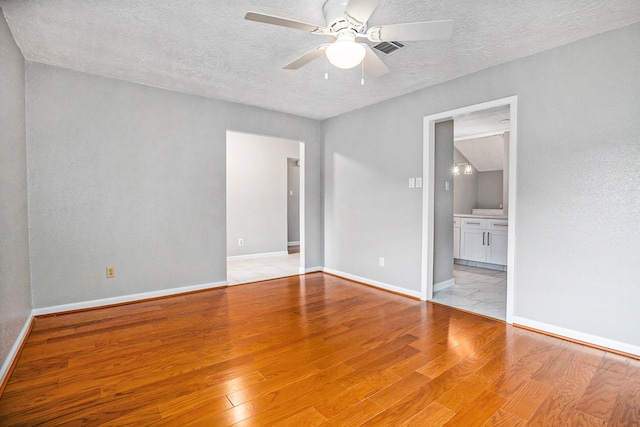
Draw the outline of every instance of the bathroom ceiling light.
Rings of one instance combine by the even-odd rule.
[[[457,175],[456,176],[460,175],[460,166],[464,166],[464,174],[466,175],[470,175],[473,173],[473,169],[470,163],[466,163],[464,162],[462,163],[455,163],[454,166],[453,171],[453,175]]]

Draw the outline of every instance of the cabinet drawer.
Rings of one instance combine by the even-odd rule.
[[[508,220],[506,219],[488,219],[487,222],[487,229],[490,230],[498,230],[507,231],[508,229]]]
[[[460,218],[461,222],[461,228],[470,229],[486,229],[487,221],[486,219],[482,218],[466,218],[462,217],[464,218]]]

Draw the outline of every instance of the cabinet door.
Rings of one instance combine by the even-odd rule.
[[[453,254],[454,258],[460,258],[460,228],[454,228],[453,231],[454,240],[453,245]]]
[[[466,229],[462,228],[460,232],[460,258],[473,261],[486,262],[486,231],[482,230]]]
[[[507,248],[508,236],[508,231],[488,231],[487,248],[487,262],[490,263],[502,265],[507,265],[507,256],[508,252]]]

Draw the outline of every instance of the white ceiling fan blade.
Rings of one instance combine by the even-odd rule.
[[[282,69],[292,70],[296,70],[311,62],[321,56],[324,55],[328,44],[324,44],[313,50],[305,54],[284,67]]]
[[[363,60],[363,65],[365,70],[370,74],[377,78],[389,72],[390,70],[382,60],[378,57],[370,46],[363,44],[366,48],[366,54]]]
[[[346,8],[345,13],[350,17],[357,21],[358,23],[362,24],[366,23],[375,10],[379,3],[379,0],[350,0]]]
[[[452,36],[454,24],[451,20],[440,21],[420,22],[378,26],[370,28],[367,34],[372,41],[413,41],[447,39]]]
[[[253,12],[248,12],[245,16],[246,21],[247,20],[264,23],[283,27],[296,29],[314,33],[324,33],[328,31],[326,28],[315,25],[279,17]]]

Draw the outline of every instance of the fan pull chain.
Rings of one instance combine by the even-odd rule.
[[[329,76],[328,75],[328,60],[326,54],[325,55],[325,77],[324,75],[325,80],[328,80]]]
[[[361,65],[361,85],[363,85],[365,84],[364,77],[364,63],[362,60]]]

